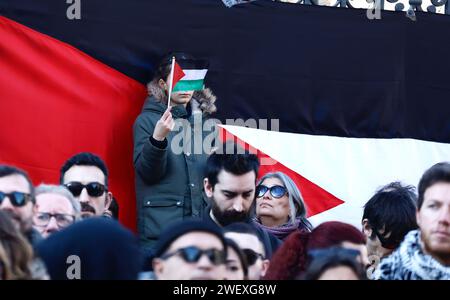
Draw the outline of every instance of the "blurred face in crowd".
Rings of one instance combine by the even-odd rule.
[[[423,203],[417,214],[417,219],[420,229],[424,250],[436,259],[446,266],[450,266],[450,183],[443,182],[439,182],[434,184],[425,190]]]
[[[244,278],[244,272],[243,267],[238,255],[235,250],[231,247],[228,247],[227,250],[228,250],[227,255],[226,265],[226,269],[224,277],[225,280],[243,280]]]
[[[369,224],[367,219],[364,219],[362,223],[363,227],[363,232],[366,237],[366,246],[368,254],[368,257],[375,256],[382,258],[392,253],[396,249],[390,249],[383,247],[381,242],[377,235]],[[378,234],[385,238],[389,238],[390,233],[385,234],[383,230],[379,230]]]
[[[235,175],[224,170],[221,170],[217,176],[218,181],[214,187],[209,182],[207,178],[205,178],[204,183],[205,193],[212,201],[212,212],[216,220],[223,226],[225,226],[235,222],[245,222],[249,217],[250,210],[255,194],[255,184],[256,176],[255,172],[251,171],[242,175]]]
[[[82,218],[86,217],[86,213],[90,214],[94,210],[96,216],[101,216],[111,203],[112,195],[105,186],[105,176],[101,170],[95,166],[84,166],[74,165],[64,174],[63,183],[80,203],[82,204]]]
[[[60,194],[50,193],[44,193],[36,196],[36,210],[34,214],[33,221],[35,229],[39,231],[44,238],[48,237],[49,235],[62,229],[72,224],[75,220],[75,212],[70,200]]]
[[[269,260],[265,259],[265,254],[264,247],[262,243],[256,236],[252,234],[232,232],[227,232],[224,236],[232,240],[242,249],[244,253],[247,257],[248,267],[248,280],[258,280],[262,278],[268,270],[269,264]]]
[[[322,273],[318,279],[319,280],[359,280],[358,276],[357,275],[353,270],[353,269],[347,266],[343,265],[342,266],[338,266],[330,268],[326,270]]]
[[[8,175],[9,176],[0,177],[0,192],[7,194],[17,192],[15,196],[15,201],[8,196],[1,199],[0,208],[2,210],[9,214],[17,227],[17,228],[23,232],[28,232],[32,227],[32,222],[34,206],[30,196],[30,187],[28,181],[23,175],[18,174]],[[20,201],[20,204],[16,203]]]
[[[194,91],[182,91],[178,92],[172,92],[171,95],[171,106],[179,105],[183,105],[185,106],[189,103],[192,98]],[[163,90],[165,90],[167,95],[168,95],[169,88],[170,84],[170,77],[169,75],[165,81],[161,79],[160,78],[159,85]]]
[[[289,198],[286,190],[282,182],[277,178],[267,178],[261,183],[257,189],[257,191],[261,191],[256,198],[256,213],[262,224],[269,227],[280,226],[288,222],[290,213]],[[262,187],[270,188],[264,193]],[[273,186],[274,188],[270,191]]]
[[[203,232],[191,232],[181,236],[172,242],[170,246],[162,256],[153,260],[153,266],[156,277],[160,280],[221,280],[224,276],[226,259],[223,245],[220,239],[211,233]]]

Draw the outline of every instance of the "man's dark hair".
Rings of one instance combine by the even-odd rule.
[[[99,168],[103,173],[105,177],[105,186],[108,186],[108,170],[103,160],[98,156],[92,153],[87,152],[83,152],[75,155],[70,158],[65,162],[60,171],[60,184],[63,184],[64,176],[67,171],[74,165],[81,166],[94,166]]]
[[[420,180],[418,187],[418,209],[420,210],[424,200],[424,195],[427,189],[433,185],[439,182],[450,183],[450,163],[446,162],[441,162],[434,165],[425,172]]]
[[[21,169],[12,166],[0,164],[0,178],[13,175],[20,175],[24,177],[28,183],[29,185],[30,193],[33,203],[35,203],[35,189],[33,184],[27,172]]]
[[[218,174],[223,170],[237,176],[239,176],[247,173],[253,171],[255,172],[255,178],[257,177],[260,163],[256,154],[252,154],[248,151],[241,148],[235,144],[231,147],[233,148],[232,154],[228,154],[230,151],[219,153],[220,152],[215,152],[211,154],[207,161],[206,170],[206,177],[213,188],[217,184],[218,180]],[[229,145],[231,144],[227,143],[223,145],[229,150]]]
[[[383,238],[386,244],[394,245],[398,246],[408,232],[417,228],[416,215],[416,204],[417,198],[414,187],[410,185],[405,186],[398,182],[393,182],[384,186],[376,192],[364,207],[363,220],[367,219],[369,224],[372,229],[372,234],[371,238],[374,239],[377,233],[383,232]],[[384,237],[389,234],[389,237]]]

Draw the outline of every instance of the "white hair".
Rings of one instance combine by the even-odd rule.
[[[40,184],[36,189],[36,196],[40,195],[41,194],[56,194],[68,199],[74,211],[75,219],[75,220],[79,220],[80,219],[81,211],[81,205],[79,201],[75,199],[71,192],[64,186],[60,185],[59,185]]]

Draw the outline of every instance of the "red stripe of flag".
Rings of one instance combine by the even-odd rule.
[[[28,28],[4,17],[0,17],[0,111],[2,115],[2,125],[0,129],[0,162],[15,165],[28,171],[35,183],[58,183],[60,167],[66,159],[76,153],[83,151],[93,152],[101,156],[106,162],[110,171],[110,189],[119,201],[121,222],[135,230],[135,213],[134,172],[132,162],[132,126],[136,117],[140,112],[147,93],[145,87],[139,83],[67,44]]]
[[[267,164],[262,164],[259,170],[258,178],[260,178],[269,172],[282,172],[290,177],[295,183],[301,192],[307,207],[307,217],[311,217],[315,215],[326,211],[344,203],[345,202],[306,178],[266,154],[258,149],[255,148],[250,145],[229,132],[224,128],[220,128],[219,133],[219,138],[222,142],[227,141],[233,141],[251,153],[256,153],[261,163],[262,162],[267,162]]]
[[[185,74],[184,72],[177,62],[175,60],[174,67],[173,77],[172,90],[173,90],[178,82],[185,76]]]

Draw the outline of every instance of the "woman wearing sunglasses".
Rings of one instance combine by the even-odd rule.
[[[274,173],[268,173],[261,178],[256,189],[256,195],[255,208],[256,216],[253,221],[258,226],[268,231],[280,239],[283,240],[291,233],[298,229],[310,232],[313,227],[306,217],[307,211],[301,193],[292,179],[282,172],[276,172]]]

